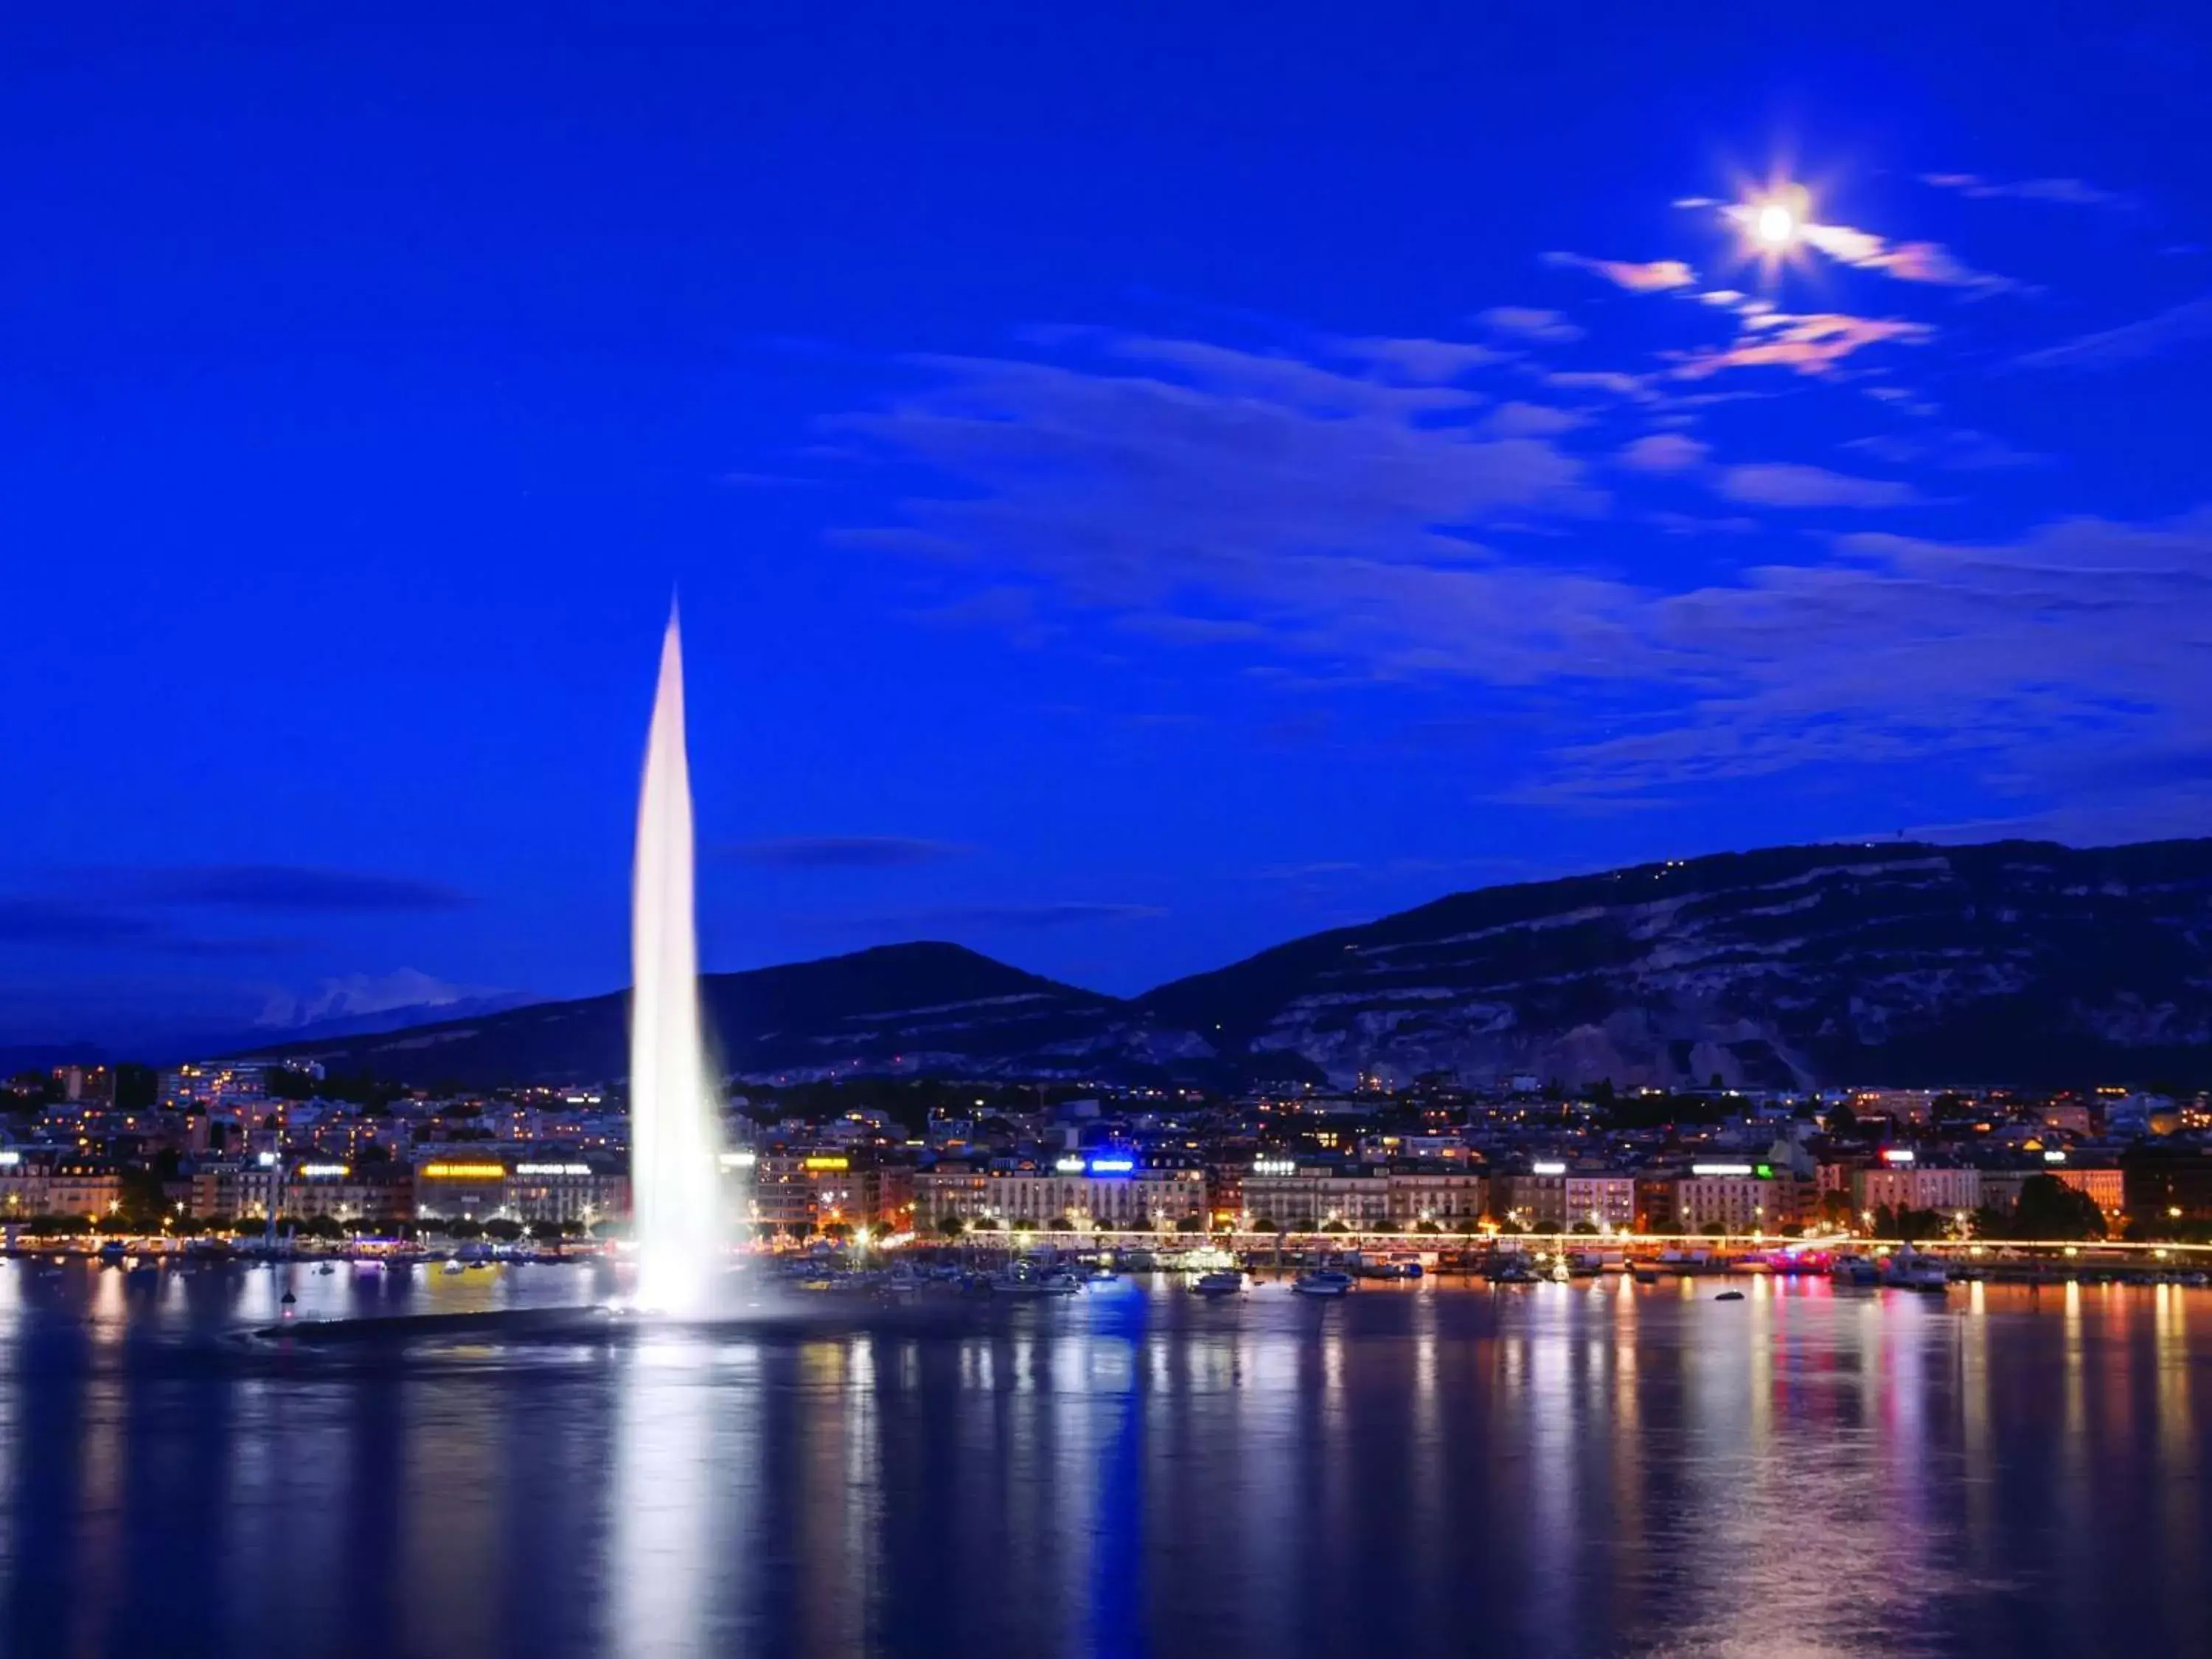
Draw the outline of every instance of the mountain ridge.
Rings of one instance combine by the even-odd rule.
[[[1476,1083],[1527,1073],[1565,1081],[1796,1086],[1852,1080],[2083,1083],[2125,1075],[2212,1080],[2212,837],[2079,850],[2048,842],[1815,843],[1712,855],[1458,892],[1364,923],[1307,935],[1124,1000],[1029,973],[952,943],[919,941],[702,980],[702,1000],[729,1073],[753,1083],[886,1073],[1247,1083],[1288,1079],[1340,1085],[1368,1073],[1401,1082],[1432,1072]],[[617,1078],[625,1068],[623,991],[339,1042],[284,1043],[254,1052],[313,1057],[413,1081],[556,1082]]]

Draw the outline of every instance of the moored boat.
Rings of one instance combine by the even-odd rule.
[[[1332,1269],[1316,1269],[1300,1273],[1293,1279],[1291,1288],[1295,1294],[1321,1297],[1340,1297],[1349,1293],[1356,1285],[1352,1274]]]
[[[1041,1268],[1026,1261],[1018,1261],[999,1273],[988,1275],[981,1283],[991,1294],[1019,1297],[1043,1297],[1073,1295],[1080,1291],[1082,1285],[1073,1275],[1058,1268]]]
[[[1198,1294],[1210,1298],[1241,1294],[1244,1287],[1244,1277],[1242,1272],[1235,1269],[1212,1270],[1200,1273],[1191,1282],[1191,1289]]]
[[[1916,1251],[1908,1244],[1886,1259],[1881,1270],[1882,1283],[1890,1287],[1927,1292],[1942,1292],[1948,1284],[1948,1266],[1939,1257]]]

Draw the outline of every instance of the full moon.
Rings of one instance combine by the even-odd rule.
[[[1787,245],[1794,237],[1796,224],[1796,216],[1788,207],[1778,203],[1771,203],[1758,209],[1753,220],[1753,233],[1758,240],[1770,246],[1779,247]]]

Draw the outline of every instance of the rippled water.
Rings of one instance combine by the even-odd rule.
[[[1714,1286],[1380,1287],[1317,1305],[1271,1285],[1223,1305],[1139,1281],[1048,1305],[954,1303],[750,1330],[603,1340],[465,1335],[324,1347],[241,1340],[275,1316],[282,1276],[264,1270],[158,1279],[0,1266],[0,1652],[27,1655],[848,1655],[1168,1656],[2196,1653],[2212,1650],[2203,1435],[2212,1293],[2170,1288],[1954,1289],[1947,1298],[1756,1283],[1743,1303],[1713,1302]],[[455,1275],[295,1277],[302,1317],[554,1305],[591,1299],[588,1269],[538,1267]]]

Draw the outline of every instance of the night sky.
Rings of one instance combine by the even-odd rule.
[[[1306,932],[1480,884],[1780,842],[1893,835],[2107,842],[2203,832],[2211,822],[2212,28],[2204,8],[1480,6],[44,6],[15,18],[0,79],[9,235],[0,281],[6,696],[0,706],[0,1039],[121,1042],[479,993],[591,994],[625,981],[629,842],[660,625],[678,589],[686,629],[706,963],[722,969],[939,937],[1100,989],[1129,992]],[[1780,253],[1763,253],[1746,205],[1784,207]]]

